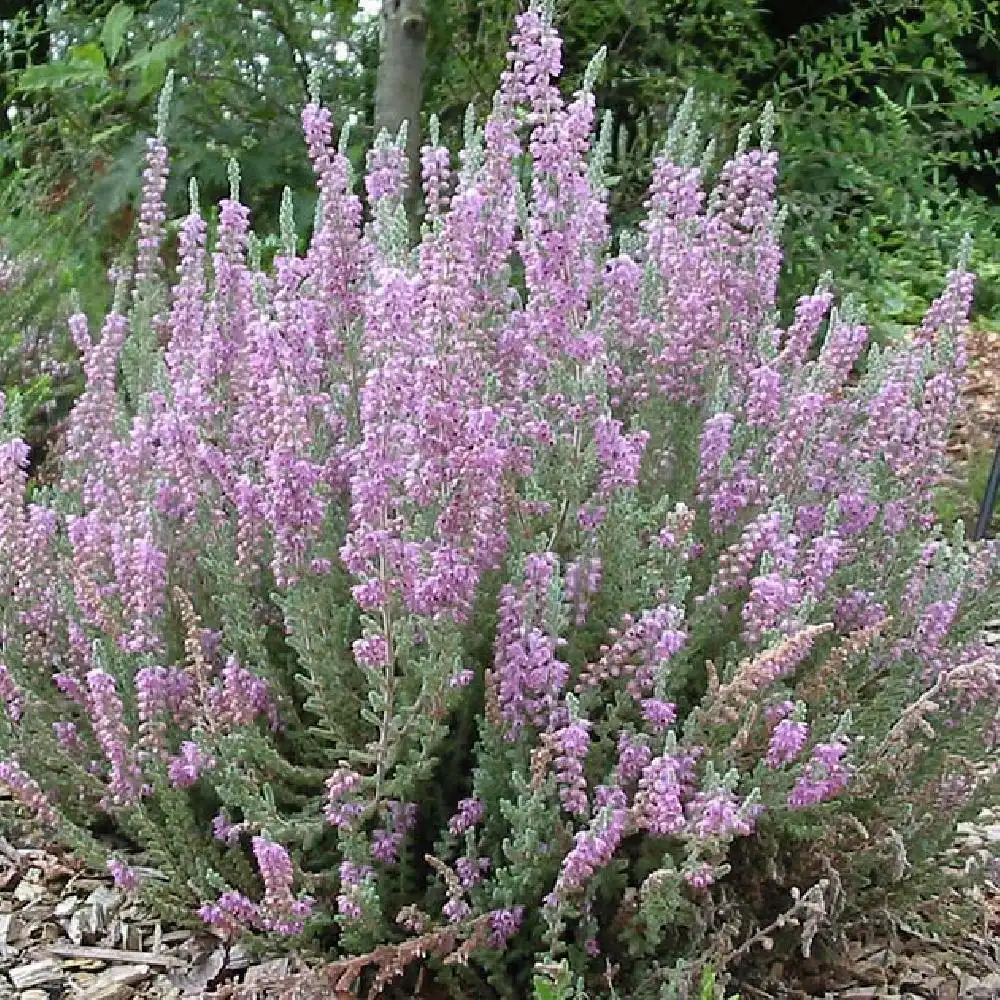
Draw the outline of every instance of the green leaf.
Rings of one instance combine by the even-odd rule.
[[[97,85],[107,81],[107,72],[102,60],[100,66],[88,60],[71,59],[33,66],[24,71],[17,80],[17,88],[23,92],[32,92],[54,90],[63,87],[81,85]]]
[[[705,965],[702,970],[701,980],[699,994],[700,1000],[714,1000],[715,992],[716,976],[714,967],[710,965]]]
[[[118,2],[112,7],[105,19],[101,34],[101,42],[109,63],[113,64],[117,59],[124,43],[126,31],[134,16],[133,8],[122,2]]]
[[[102,71],[106,69],[106,62],[103,51],[97,44],[91,42],[74,46],[69,49],[69,60],[71,64],[87,65]]]
[[[184,43],[179,37],[173,36],[157,42],[149,48],[139,53],[125,63],[122,69],[129,70],[137,69],[143,70],[152,65],[156,64],[165,65],[182,51]]]
[[[133,103],[138,104],[161,89],[165,78],[168,65],[183,49],[183,41],[175,36],[160,41],[137,55],[124,64],[123,69],[128,71],[139,70],[139,79],[134,83],[129,96]]]
[[[102,130],[92,135],[91,140],[92,145],[98,146],[117,138],[132,127],[129,123],[119,123]]]
[[[542,976],[535,976],[533,980],[534,996],[534,1000],[559,1000],[559,996],[556,984]]]

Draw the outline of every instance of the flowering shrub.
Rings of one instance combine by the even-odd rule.
[[[0,452],[2,783],[78,852],[106,864],[118,883],[174,917],[185,912],[223,934],[297,935],[336,959],[332,972],[345,990],[364,975],[383,983],[425,957],[445,985],[522,996],[535,959],[649,997],[707,963],[723,970],[764,940],[787,947],[876,907],[906,906],[962,813],[990,791],[986,757],[1000,731],[998,665],[980,638],[1000,563],[997,545],[967,546],[928,514],[962,377],[962,330],[973,282],[961,265],[910,341],[865,359],[866,327],[821,284],[783,329],[773,309],[780,258],[770,112],[717,173],[685,104],[656,163],[643,228],[609,247],[604,177],[609,128],[594,136],[593,74],[568,104],[557,91],[560,41],[542,7],[521,15],[499,91],[482,130],[471,117],[457,171],[432,130],[423,158],[426,211],[420,245],[409,248],[402,146],[382,136],[367,160],[367,220],[325,108],[309,103],[302,121],[321,196],[309,250],[298,257],[286,200],[281,249],[266,269],[234,176],[211,256],[195,193],[181,229],[178,278],[168,285],[159,259],[167,153],[162,134],[150,141],[135,276],[117,275],[118,294],[98,336],[71,319],[88,383],[71,416],[59,487],[26,501],[25,445],[8,434]],[[94,831],[109,820],[143,860],[108,854]]]

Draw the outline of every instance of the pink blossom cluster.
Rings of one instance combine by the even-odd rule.
[[[340,892],[337,898],[337,908],[340,915],[349,919],[360,919],[362,915],[363,890],[366,884],[373,876],[373,869],[367,865],[360,865],[345,859],[340,865]]]
[[[850,765],[843,760],[847,753],[848,747],[844,741],[835,741],[830,743],[818,744],[813,748],[812,756],[788,797],[788,805],[790,809],[801,809],[824,802],[836,796],[847,786],[851,773]]]
[[[12,798],[27,808],[43,823],[49,826],[58,825],[59,818],[52,804],[37,782],[14,760],[0,761],[0,786],[6,789]]]
[[[556,557],[550,556],[529,555],[525,560],[522,585],[505,584],[500,597],[500,615],[495,642],[494,667],[498,675],[500,709],[507,726],[508,738],[515,739],[526,723],[543,727],[556,704],[569,676],[569,667],[557,657],[557,650],[564,640],[552,635],[551,625],[547,620],[549,591],[555,579]]]
[[[229,939],[249,929],[259,929],[286,935],[294,935],[301,932],[305,921],[312,913],[313,901],[309,896],[293,894],[294,867],[286,848],[262,836],[253,837],[252,846],[264,888],[262,899],[256,903],[238,891],[227,890],[213,903],[203,905],[198,912],[202,920]]]

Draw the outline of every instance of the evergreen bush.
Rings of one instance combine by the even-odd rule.
[[[419,246],[410,247],[402,144],[382,135],[367,158],[365,214],[327,108],[309,102],[301,117],[320,195],[312,238],[301,256],[286,197],[278,252],[266,267],[233,173],[211,255],[194,184],[174,282],[163,267],[166,99],[147,151],[137,259],[96,336],[81,313],[69,321],[87,383],[70,416],[60,481],[51,489],[29,485],[15,411],[6,413],[0,464],[1,783],[78,854],[102,865],[165,918],[199,921],[227,939],[288,937],[324,956],[332,985],[408,983],[422,964],[454,995],[544,995],[577,985],[635,998],[664,996],[734,970],[761,949],[810,951],[875,913],[902,914],[941,872],[934,859],[960,819],[997,788],[988,758],[997,741],[1000,667],[981,637],[984,617],[995,612],[1000,546],[970,546],[930,513],[963,375],[962,335],[973,287],[963,259],[912,338],[865,358],[867,329],[823,280],[784,327],[774,309],[781,258],[771,111],[718,170],[685,101],[655,162],[644,223],[611,245],[605,185],[611,123],[595,130],[594,64],[569,102],[559,95],[560,43],[547,9],[536,3],[520,16],[499,90],[483,127],[470,114],[457,169],[433,126],[423,155],[426,214]]]

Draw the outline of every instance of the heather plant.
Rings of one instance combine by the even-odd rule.
[[[280,246],[266,268],[233,170],[212,248],[193,182],[173,281],[161,261],[168,165],[166,94],[148,150],[135,269],[115,272],[116,299],[99,332],[71,317],[87,383],[70,416],[60,482],[27,497],[26,449],[8,412],[0,458],[2,782],[17,801],[166,918],[195,920],[226,939],[286,939],[327,959],[322,975],[337,991],[408,983],[422,971],[454,995],[658,997],[709,989],[760,953],[820,947],[869,914],[902,914],[940,872],[933,859],[960,819],[994,790],[1000,670],[980,627],[996,601],[1000,547],[970,544],[931,514],[964,369],[962,333],[972,291],[966,251],[921,325],[899,346],[868,352],[861,315],[823,279],[784,326],[774,308],[781,258],[771,109],[719,169],[685,101],[656,160],[642,226],[610,240],[605,177],[611,123],[595,124],[596,60],[570,101],[559,94],[560,43],[547,8],[535,3],[519,19],[499,89],[482,127],[471,112],[456,166],[432,123],[422,161],[426,215],[415,247],[403,206],[405,137],[381,136],[369,154],[362,201],[327,108],[311,101],[301,118],[320,196],[308,249],[298,254],[290,196],[283,201]]]

